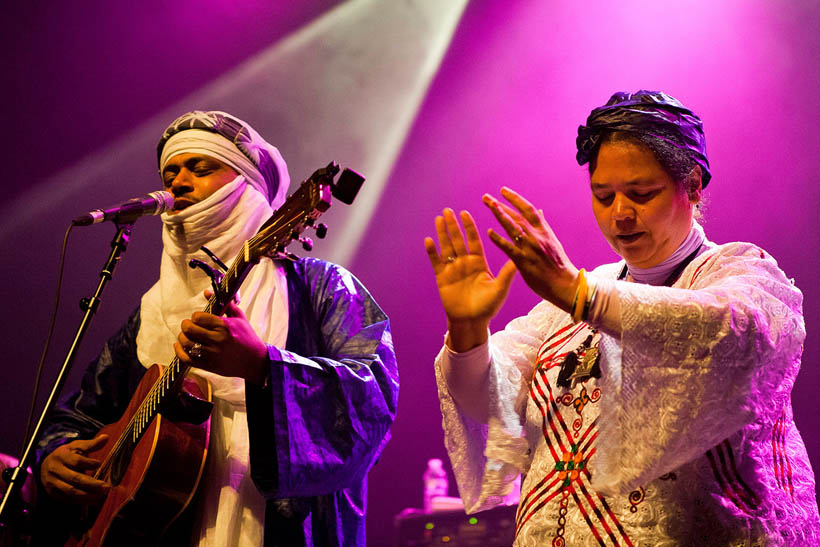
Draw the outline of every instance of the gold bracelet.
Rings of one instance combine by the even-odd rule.
[[[594,302],[595,298],[597,294],[597,283],[593,282],[589,279],[587,279],[588,292],[588,296],[582,310],[581,320],[585,322],[588,320],[590,310]]]
[[[584,306],[586,301],[588,288],[586,280],[586,273],[584,268],[579,269],[579,280],[575,296],[571,310],[571,314],[574,322],[576,323],[580,322]]]

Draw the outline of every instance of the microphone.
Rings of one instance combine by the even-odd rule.
[[[112,221],[120,223],[131,223],[143,215],[158,215],[173,208],[174,202],[174,196],[168,191],[155,191],[140,197],[134,198],[125,202],[118,206],[106,210],[98,209],[77,217],[72,221],[73,225],[84,226],[107,221]]]

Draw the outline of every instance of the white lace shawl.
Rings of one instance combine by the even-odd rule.
[[[774,259],[756,246],[745,243],[733,243],[712,248],[690,263],[672,289],[617,281],[623,331],[620,339],[604,335],[600,344],[602,377],[596,383],[602,390],[595,457],[589,462],[594,490],[607,495],[622,495],[693,461],[746,426],[758,432],[760,449],[771,448],[770,433],[767,438],[760,424],[772,424],[784,414],[791,421],[790,394],[799,366],[805,332],[802,314],[802,294],[778,267]],[[441,372],[442,351],[436,361],[436,374],[448,452],[468,513],[490,508],[508,496],[519,473],[528,473],[541,443],[541,415],[528,396],[538,348],[551,333],[570,322],[566,313],[543,301],[526,316],[515,319],[490,339],[490,425],[477,424],[461,413],[449,394]],[[792,431],[800,448],[793,456],[795,492],[809,517],[817,521],[813,476],[797,430]],[[594,275],[615,279],[623,263],[606,265],[595,270]],[[662,541],[657,529],[641,532],[640,541]],[[756,454],[761,466],[769,464],[772,455]],[[580,538],[593,539],[581,520]]]

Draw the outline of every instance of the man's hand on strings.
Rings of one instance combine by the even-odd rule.
[[[435,218],[435,226],[440,252],[436,248],[434,240],[429,237],[425,238],[424,244],[434,271],[441,300],[447,317],[450,336],[448,344],[454,351],[464,351],[486,341],[489,322],[497,313],[505,300],[515,273],[515,266],[510,260],[503,266],[497,275],[493,275],[488,266],[475,222],[468,212],[462,211],[460,215],[464,228],[463,233],[454,212],[450,209],[445,209],[442,215]]]
[[[176,356],[185,364],[200,368],[227,377],[240,377],[257,384],[262,384],[268,373],[268,351],[267,346],[256,333],[244,313],[235,302],[231,301],[225,309],[225,316],[221,317],[205,312],[195,312],[190,319],[184,320],[181,325],[181,331],[174,345]],[[205,291],[205,298],[211,298],[212,291]]]
[[[575,292],[578,271],[569,260],[560,242],[545,219],[542,211],[538,210],[527,200],[511,189],[503,187],[500,194],[512,205],[512,207],[487,194],[482,197],[485,204],[489,207],[512,241],[508,240],[490,228],[489,237],[513,262],[527,284],[536,294],[569,312]]]
[[[47,493],[54,499],[84,504],[93,504],[102,500],[110,489],[110,485],[104,481],[96,479],[87,473],[97,470],[101,463],[99,459],[89,458],[87,454],[103,447],[108,439],[108,435],[100,435],[90,440],[76,440],[60,446],[48,455],[42,462],[40,472],[40,480]]]

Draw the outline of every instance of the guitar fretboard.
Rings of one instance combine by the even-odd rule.
[[[258,233],[244,243],[238,255],[220,280],[218,294],[211,297],[204,311],[216,315],[222,315],[226,306],[234,296],[251,268],[264,256],[282,256],[285,247],[326,210],[330,207],[330,185],[338,169],[338,165],[333,164],[317,171],[297,189],[260,229]],[[109,476],[114,462],[123,454],[131,452],[168,400],[178,396],[185,376],[191,368],[174,357],[140,404],[107,456],[95,474],[96,479]]]

